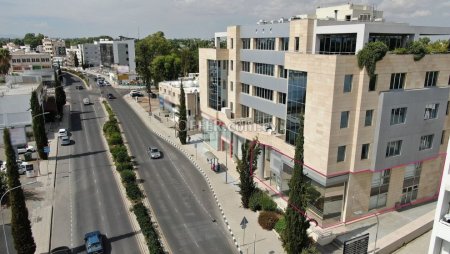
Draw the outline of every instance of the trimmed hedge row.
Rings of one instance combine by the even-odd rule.
[[[127,150],[124,144],[118,123],[112,110],[105,100],[103,103],[109,115],[109,120],[104,124],[103,128],[116,168],[116,170],[120,172],[121,180],[125,188],[127,196],[134,204],[132,210],[136,217],[147,243],[147,246],[151,254],[163,254],[164,250],[161,244],[159,236],[152,223],[148,209],[143,205],[142,201],[144,195],[138,186],[135,172],[133,170],[134,168]]]
[[[249,200],[249,208],[253,211],[257,211],[261,210],[266,211],[277,211],[277,205],[275,201],[267,194],[259,189],[256,189],[251,196]]]

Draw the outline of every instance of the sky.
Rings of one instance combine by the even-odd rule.
[[[199,38],[208,39],[213,37],[215,32],[221,32],[226,31],[227,26],[255,24],[260,19],[271,20],[283,17],[288,18],[295,15],[309,13],[314,13],[316,7],[347,3],[349,1],[317,0],[181,0],[78,0],[73,1],[61,0],[0,0],[0,37],[17,37],[22,38],[27,32],[42,33],[50,37],[61,38],[87,37],[91,36],[108,35],[113,37],[124,36],[136,38],[141,38],[158,31],[163,31],[167,38]],[[366,1],[350,1],[355,4],[368,4],[373,5],[379,10],[383,10],[385,19],[391,22],[405,22],[413,25],[440,26],[450,26],[450,0],[378,0]]]

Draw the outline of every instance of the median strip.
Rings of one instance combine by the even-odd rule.
[[[116,169],[120,174],[121,180],[127,196],[133,205],[132,210],[135,215],[142,232],[146,241],[149,252],[153,254],[165,253],[157,231],[151,219],[151,214],[149,210],[143,203],[144,195],[142,191],[138,186],[136,174],[133,170],[134,168],[122,137],[120,128],[116,117],[109,105],[106,101],[103,101],[103,105],[108,113],[109,118],[103,126],[103,131],[107,141]]]

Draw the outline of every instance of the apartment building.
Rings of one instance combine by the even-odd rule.
[[[179,121],[178,120],[178,116],[181,96],[181,91],[180,86],[182,82],[183,87],[185,94],[186,104],[187,122],[188,120],[187,127],[190,129],[194,129],[198,124],[196,119],[199,119],[200,107],[199,103],[200,97],[200,90],[198,80],[198,73],[190,73],[188,77],[184,77],[179,80],[171,81],[164,81],[159,83],[159,99],[160,109],[166,112],[170,113],[170,119],[175,122]]]
[[[32,53],[34,52],[27,53],[23,51],[16,51],[11,53],[10,72],[16,72],[21,73],[25,71],[32,70],[51,69],[52,67],[51,61],[51,57],[49,53]]]
[[[79,44],[78,47],[80,51],[80,57],[81,55],[80,62],[84,65],[90,67],[95,67],[100,66],[101,62],[100,52],[100,48],[98,44],[90,43],[87,43],[83,44]]]
[[[81,51],[78,47],[79,46],[71,46],[70,48],[66,49],[66,65],[71,66],[75,66],[75,56],[77,57],[79,66],[83,65],[82,64],[82,60]]]
[[[430,241],[429,249],[428,254],[446,254],[450,253],[450,147],[448,143],[447,148],[447,152],[443,174],[442,179],[440,185],[440,192],[437,204],[435,216],[432,233]]]
[[[44,52],[48,53],[52,56],[50,57],[62,57],[66,55],[66,50],[65,41],[63,40],[57,39],[53,39],[46,37],[42,40],[42,43],[44,51]]]
[[[364,5],[347,4],[317,9],[315,14],[300,15],[287,19],[268,21],[260,20],[256,25],[230,26],[226,32],[215,33],[215,49],[200,49],[199,55],[202,126],[204,139],[213,150],[228,150],[231,157],[241,158],[241,144],[256,137],[262,147],[255,176],[281,193],[287,191],[293,168],[294,146],[299,126],[299,114],[304,115],[304,171],[317,192],[317,197],[311,203],[307,214],[316,219],[322,228],[357,219],[371,213],[386,211],[408,205],[436,199],[444,160],[442,156],[446,148],[450,123],[447,110],[449,98],[450,54],[427,55],[419,61],[414,61],[412,55],[398,55],[389,53],[376,64],[375,76],[370,78],[365,69],[361,70],[358,66],[356,53],[370,41],[383,41],[391,51],[425,35],[450,35],[450,27],[425,27],[384,21],[383,12]]]
[[[101,64],[105,67],[114,69],[118,70],[123,73],[135,73],[136,66],[135,59],[135,44],[133,39],[115,40],[113,41],[105,39],[101,39],[99,42],[93,42],[99,45],[100,52]]]

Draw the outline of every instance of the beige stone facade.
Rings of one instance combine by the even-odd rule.
[[[273,171],[284,171],[275,167],[285,167],[294,156],[294,146],[287,142],[286,134],[266,129],[267,122],[276,126],[281,119],[270,105],[280,106],[279,99],[284,90],[277,86],[285,79],[287,103],[285,107],[289,115],[291,77],[281,77],[277,74],[283,68],[289,70],[289,75],[301,72],[307,74],[306,102],[304,108],[304,154],[306,170],[322,195],[318,207],[310,211],[311,215],[319,220],[319,225],[327,227],[335,223],[352,221],[374,211],[386,211],[403,206],[436,198],[443,165],[442,157],[450,131],[450,121],[446,114],[450,80],[450,54],[428,55],[416,62],[411,55],[399,55],[388,53],[376,66],[376,81],[373,88],[366,70],[359,68],[356,54],[338,54],[334,52],[327,54],[318,54],[321,37],[317,35],[319,21],[315,19],[302,19],[283,24],[244,27],[234,26],[227,29],[227,48],[201,49],[199,59],[200,74],[199,81],[202,90],[200,107],[204,119],[215,124],[214,134],[205,133],[208,142],[218,150],[230,149],[234,156],[239,157],[238,144],[257,137],[260,143],[269,147],[270,167],[263,166]],[[405,127],[409,134],[399,132],[398,137],[386,137],[386,115],[391,115],[395,107],[389,105],[397,93],[400,102],[419,98],[429,91],[442,94],[442,98],[425,102],[438,104],[439,120],[426,121],[423,129],[411,131],[411,123]],[[219,97],[226,102],[220,111],[210,106],[211,88],[215,85],[209,64],[214,63],[222,66],[228,62],[228,74],[225,81],[229,84],[225,96]],[[392,159],[386,146],[397,138],[406,141],[413,139],[418,144],[428,132],[432,133],[432,150],[421,153],[419,147],[403,147],[397,158]],[[423,108],[414,111],[412,107],[408,107],[407,121],[423,121],[427,110]],[[273,77],[268,78],[257,71],[255,62],[273,65]],[[272,50],[258,50],[257,40],[274,37],[274,46]],[[405,73],[403,87],[397,91],[392,91],[392,81],[396,73]],[[258,86],[268,90],[271,85],[272,92],[263,100],[251,89]],[[263,124],[259,123],[254,113],[262,112],[272,117]],[[437,73],[437,78],[431,87],[425,87],[426,78]],[[287,50],[280,52],[282,38],[289,38],[289,46]],[[231,132],[232,140],[224,141],[219,132]],[[348,112],[348,121],[342,128],[342,112]],[[242,105],[254,105],[249,110],[248,115],[244,116]],[[418,159],[408,153],[411,149],[420,155]],[[250,92],[243,92],[243,83],[250,86]],[[351,79],[350,88],[344,88],[347,77]],[[267,179],[273,175],[267,173],[256,176]],[[249,70],[243,70],[245,62],[250,62]],[[233,105],[231,118],[226,112]],[[283,55],[281,64],[277,54]],[[356,38],[357,50],[361,43]],[[367,155],[363,156],[363,149],[367,149]],[[264,33],[269,30],[273,36]],[[281,120],[289,121],[289,116]],[[402,161],[395,165],[394,160]],[[286,190],[279,186],[275,186],[281,190]],[[330,209],[330,213],[326,214],[326,209]],[[221,90],[220,83],[216,89]],[[443,136],[441,145],[441,132]]]

